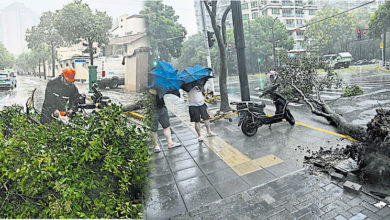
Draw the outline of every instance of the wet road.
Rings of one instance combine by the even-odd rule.
[[[10,90],[0,90],[0,110],[5,106],[9,106],[15,104],[21,105],[25,106],[27,100],[34,88],[37,88],[34,99],[35,104],[35,108],[40,111],[43,103],[47,80],[41,79],[37,77],[27,76],[17,76],[17,88]],[[134,92],[129,92],[124,89],[121,85],[118,89],[108,89],[100,90],[104,96],[108,96],[114,103],[128,104],[133,103],[135,99],[142,95]],[[84,83],[80,83],[76,82],[76,85],[80,92],[91,96],[91,93],[88,93],[88,84]]]

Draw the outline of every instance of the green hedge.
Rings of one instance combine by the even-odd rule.
[[[355,84],[353,85],[348,85],[346,88],[345,87],[341,96],[344,97],[357,96],[363,94],[364,90],[359,86]]]
[[[7,107],[0,112],[0,218],[142,218],[142,193],[147,185],[147,174],[149,167],[149,157],[148,146],[150,135],[146,128],[129,125],[128,119],[121,114],[121,106],[113,105],[86,116],[77,115],[71,122],[75,124],[71,126],[54,122],[47,126],[37,125],[28,121],[20,106]]]

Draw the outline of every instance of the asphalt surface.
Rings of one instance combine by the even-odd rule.
[[[171,150],[167,150],[167,143],[160,129],[159,138],[163,151],[152,158],[151,180],[150,189],[147,193],[145,217],[151,219],[177,218],[182,219],[192,218],[203,219],[309,219],[390,219],[390,207],[386,206],[378,208],[373,205],[379,201],[361,194],[353,195],[348,194],[338,185],[323,177],[314,177],[307,174],[303,166],[303,157],[309,152],[301,151],[300,147],[314,151],[320,148],[341,147],[351,143],[351,140],[341,137],[335,128],[329,125],[326,120],[312,115],[304,104],[292,103],[290,108],[298,125],[292,126],[285,122],[259,128],[258,133],[252,137],[246,137],[237,125],[237,116],[232,116],[232,122],[222,119],[212,123],[212,130],[219,136],[206,139],[205,143],[198,143],[192,124],[188,120],[188,109],[184,99],[169,95],[165,98],[170,112],[174,140],[183,143],[182,147]],[[359,97],[339,99],[332,106],[348,119],[359,125],[364,125],[374,113],[374,109],[379,106],[386,108],[389,98],[388,85],[390,73],[368,72],[360,73],[342,73],[347,84],[357,83],[365,89],[365,93]],[[0,92],[0,108],[14,104],[24,105],[31,91],[36,87],[35,105],[38,110],[42,106],[46,80],[28,76],[18,76],[18,87],[14,90]],[[116,103],[131,104],[139,95],[119,88],[112,90],[102,90],[103,95],[108,96]],[[239,100],[238,79],[229,78],[230,101]],[[254,76],[249,78],[253,101],[257,99],[254,89],[260,85],[260,77]],[[323,93],[328,100],[338,99],[342,90],[330,90]],[[75,83],[80,92],[88,94],[88,84]],[[268,100],[263,100],[267,103],[266,112],[273,115],[274,108]],[[210,104],[209,108],[212,113],[219,108]],[[350,199],[355,203],[347,203]],[[317,180],[321,184],[314,184]]]

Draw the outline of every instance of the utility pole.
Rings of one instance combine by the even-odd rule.
[[[204,10],[203,0],[200,0],[199,2],[201,11],[202,21],[202,22],[203,31],[205,42],[204,46],[205,44],[207,62],[207,67],[212,69],[211,59],[210,50],[208,43],[207,31],[206,24],[206,20]],[[211,78],[207,81],[210,82],[210,88],[213,93],[215,93],[214,83],[214,79],[212,78]],[[212,75],[214,75],[213,73],[212,71]]]
[[[248,78],[246,70],[245,47],[245,41],[244,37],[243,26],[241,6],[241,1],[231,0],[232,16],[233,20],[234,32],[235,43],[237,55],[237,59],[239,76],[241,96],[241,100],[244,101],[250,101],[250,95],[249,91]]]
[[[274,67],[276,67],[276,61],[275,50],[275,46],[274,31],[274,25],[277,18],[278,17],[275,17],[272,24],[272,39],[273,55]]]
[[[383,58],[383,64],[385,67],[386,61],[386,28],[383,35],[383,44],[382,53],[383,55],[382,54]]]

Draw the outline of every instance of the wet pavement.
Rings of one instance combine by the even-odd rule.
[[[275,124],[270,128],[266,126],[261,127],[256,135],[252,137],[246,137],[237,126],[237,118],[232,115],[233,123],[223,119],[212,124],[212,129],[219,137],[208,138],[204,143],[199,144],[192,125],[189,121],[187,107],[184,99],[167,95],[166,101],[170,114],[171,125],[174,140],[181,142],[183,146],[169,151],[161,130],[159,130],[159,138],[163,151],[153,157],[152,164],[150,192],[146,203],[145,218],[150,219],[165,219],[169,218],[178,219],[390,219],[390,207],[387,202],[386,206],[378,208],[373,205],[380,201],[363,193],[351,194],[345,191],[342,186],[329,180],[327,176],[312,176],[302,167],[303,157],[307,152],[300,150],[305,148],[316,152],[319,148],[342,147],[352,142],[341,135],[326,120],[312,115],[303,105],[295,104],[291,105],[291,111],[298,123],[292,127],[286,122]],[[375,84],[366,97],[373,98],[378,90]],[[267,103],[266,112],[272,114],[274,108]],[[239,100],[238,96],[234,93],[229,96],[231,101]],[[337,98],[342,92],[330,91]],[[209,108],[213,113],[218,107],[210,105]]]
[[[0,110],[5,106],[9,106],[15,104],[24,106],[27,100],[34,88],[37,88],[34,99],[35,103],[35,108],[40,111],[43,103],[46,86],[48,80],[41,78],[30,76],[20,76],[20,75],[16,77],[17,81],[17,88],[10,90],[0,90]],[[100,90],[104,96],[108,96],[114,103],[120,103],[124,105],[133,103],[137,99],[142,95],[134,92],[130,92],[125,90],[121,85],[118,89],[106,89]],[[80,92],[89,96],[93,94],[88,93],[88,83],[83,83],[77,82],[75,84]]]

